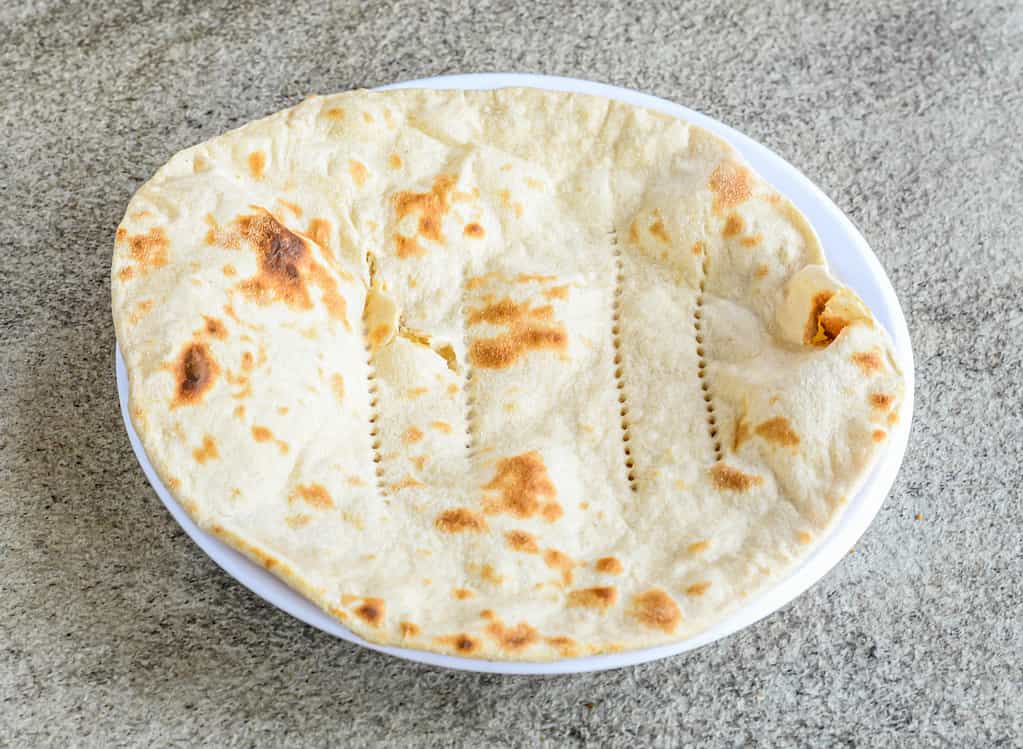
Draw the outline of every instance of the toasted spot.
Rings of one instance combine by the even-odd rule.
[[[881,410],[888,410],[894,402],[895,396],[887,393],[872,393],[869,398],[870,403],[873,408]]]
[[[713,207],[716,212],[722,212],[739,204],[749,199],[752,193],[751,183],[749,171],[741,165],[731,160],[726,160],[721,162],[711,175],[709,182],[709,186],[714,195]]]
[[[425,455],[414,456],[409,459],[415,467],[420,471],[424,470],[426,465],[429,460],[429,456]]]
[[[263,177],[265,168],[266,160],[265,156],[262,152],[256,151],[248,154],[248,166],[251,176],[256,179],[260,179]]]
[[[703,243],[698,241],[692,246],[691,250],[693,255],[698,256],[703,253]]]
[[[385,605],[383,599],[379,598],[370,597],[364,599],[362,604],[355,609],[355,614],[372,626],[379,627],[385,616]]]
[[[739,240],[741,244],[746,247],[756,247],[763,239],[763,235],[759,233],[743,237]]]
[[[131,266],[125,266],[120,269],[118,273],[118,277],[123,281],[129,280],[134,277],[134,268]]]
[[[261,443],[265,442],[274,441],[278,447],[282,454],[286,454],[289,450],[288,444],[280,440],[276,440],[271,430],[263,426],[255,425],[250,428],[254,440]]]
[[[435,642],[450,646],[457,653],[463,655],[471,654],[480,648],[480,644],[479,640],[465,633],[443,636],[435,638]]]
[[[769,272],[769,268],[766,264],[759,264],[756,268],[753,275],[757,278],[763,278],[767,276]]]
[[[664,591],[659,589],[653,589],[636,595],[632,599],[631,614],[643,626],[653,629],[658,629],[668,634],[672,634],[682,620],[682,612],[672,597]]]
[[[872,439],[875,443],[879,443],[884,441],[887,437],[887,433],[883,430],[878,429],[872,432]]]
[[[551,548],[544,551],[543,558],[546,565],[551,568],[561,572],[563,581],[566,585],[572,583],[573,575],[572,570],[576,564],[574,560],[566,554],[556,549]]]
[[[872,375],[882,371],[883,367],[882,360],[878,352],[874,351],[868,352],[857,352],[852,354],[851,359],[861,370],[866,375]]]
[[[204,315],[205,324],[204,329],[206,333],[215,338],[223,340],[227,337],[227,330],[221,321],[215,318]]]
[[[404,478],[397,482],[390,485],[390,491],[395,492],[408,488],[412,488],[424,486],[424,484],[411,475],[406,475]]]
[[[305,233],[324,250],[328,250],[330,242],[331,225],[328,220],[321,218],[314,218],[310,221]]]
[[[289,494],[289,501],[302,500],[307,504],[318,509],[330,509],[334,507],[334,503],[331,496],[321,484],[315,483],[304,485],[299,485]]]
[[[889,426],[895,425],[898,421],[898,411],[893,411],[888,415],[887,422]]]
[[[532,351],[546,350],[565,351],[567,347],[567,333],[561,322],[554,325],[545,325],[529,321],[513,324],[510,331],[492,338],[473,339],[469,348],[469,359],[474,366],[490,369],[504,369],[509,367],[524,355]]]
[[[410,638],[418,636],[421,630],[417,624],[409,621],[401,621],[399,626],[402,636],[406,638]]]
[[[303,239],[283,226],[277,219],[267,212],[263,211],[256,214],[239,217],[236,222],[240,235],[254,247],[258,255],[259,269],[257,275],[242,282],[240,289],[251,299],[260,304],[267,304],[279,300],[296,309],[310,309],[312,305],[305,281],[311,262],[309,250]]]
[[[822,319],[826,305],[835,294],[830,291],[822,291],[815,295],[812,300],[810,312],[804,331],[803,341],[805,345],[828,346],[834,338],[825,328]]]
[[[390,336],[392,328],[389,323],[382,323],[371,330],[368,335],[368,339],[373,349],[377,348],[387,341]]]
[[[340,373],[334,373],[331,378],[331,387],[335,396],[339,402],[343,402],[345,395],[345,385],[343,377]]]
[[[396,233],[394,236],[398,258],[404,259],[411,257],[422,256],[426,254],[426,249],[417,241],[415,237],[407,237]]]
[[[733,237],[741,233],[745,227],[745,223],[741,217],[737,213],[731,213],[727,218],[722,233],[725,238]]]
[[[484,511],[489,514],[505,513],[521,518],[528,518],[539,514],[550,522],[560,517],[563,508],[555,501],[556,489],[550,479],[541,455],[536,450],[523,454],[499,460],[492,480],[482,488],[486,491],[496,491],[500,496],[488,495],[484,501]]]
[[[236,275],[237,271],[234,265],[230,264],[225,264],[222,268],[223,274],[227,277],[232,277]]]
[[[572,657],[578,654],[578,650],[576,641],[569,637],[565,636],[554,636],[545,638],[545,642],[550,646],[556,650],[564,657]]]
[[[512,530],[505,533],[505,539],[509,547],[518,552],[533,554],[539,553],[536,537],[528,532],[520,530]]]
[[[763,476],[748,474],[726,464],[718,462],[710,470],[712,481],[717,489],[743,492],[763,483]]]
[[[508,206],[511,204],[511,197],[509,189],[502,189],[497,191],[497,194],[503,205]]]
[[[663,223],[659,218],[655,222],[650,225],[649,230],[650,234],[665,243],[670,243],[670,238]]]
[[[291,529],[298,529],[305,526],[312,520],[312,516],[304,513],[298,513],[300,514],[289,515],[285,517],[285,522]]]
[[[201,447],[193,450],[193,456],[198,463],[203,464],[208,460],[220,458],[215,441],[211,436],[207,434],[203,438]]]
[[[332,120],[339,121],[343,120],[345,116],[345,110],[340,107],[335,107],[325,111],[323,115]]]
[[[455,508],[442,512],[435,520],[435,526],[440,530],[447,533],[476,532],[482,532],[488,529],[487,523],[483,517],[466,508]]]
[[[808,531],[801,530],[796,533],[796,537],[799,543],[806,545],[810,544],[813,539],[812,535]]]
[[[602,573],[615,575],[623,573],[624,568],[620,560],[612,556],[599,558],[595,564],[596,570]]]
[[[498,574],[491,564],[484,564],[481,570],[481,577],[485,580],[494,584],[499,585],[503,583],[504,577]]]
[[[481,238],[485,235],[485,231],[482,225],[476,222],[472,222],[465,225],[463,232],[465,236],[468,236],[474,238]]]
[[[430,427],[442,432],[446,434],[450,434],[453,430],[452,426],[448,423],[444,421],[434,421],[430,423]]]
[[[409,215],[415,213],[419,215],[418,234],[435,242],[444,243],[444,237],[441,230],[444,215],[450,210],[450,193],[457,179],[451,175],[440,175],[434,181],[432,189],[428,192],[401,191],[393,195],[393,204],[399,221]],[[399,257],[404,258],[412,255],[425,253],[425,249],[415,241],[415,237],[406,237],[395,235],[397,248]],[[408,239],[415,247],[410,246]]]
[[[550,299],[568,299],[570,288],[567,284],[550,288],[544,291],[544,295]]]
[[[486,633],[497,642],[501,649],[512,652],[517,652],[530,647],[540,641],[540,633],[526,622],[520,622],[512,627],[506,627],[497,620],[487,626]]]
[[[127,236],[127,231],[124,227],[120,226],[115,230],[115,242],[122,242],[126,240]]]
[[[633,244],[639,244],[639,239],[638,226],[635,220],[629,225],[628,235],[629,241]]]
[[[131,315],[129,319],[132,324],[136,324],[152,310],[154,306],[154,301],[150,299],[138,302],[135,306],[135,310]]]
[[[388,156],[388,163],[391,168],[396,169],[401,168],[403,163],[401,157],[397,153],[393,153]]]
[[[706,540],[701,540],[689,544],[686,551],[691,554],[700,554],[707,550],[710,546],[710,541]]]
[[[244,405],[239,405],[234,408],[232,415],[236,418],[243,419],[245,414],[246,409]]]
[[[205,394],[212,386],[220,370],[205,343],[190,343],[181,353],[174,367],[176,383],[176,392],[172,407],[183,405],[194,405],[202,401]]]
[[[616,603],[618,596],[617,588],[605,586],[574,590],[570,592],[567,598],[569,606],[590,608],[605,611]]]
[[[152,270],[167,265],[167,253],[170,243],[165,231],[162,227],[153,227],[147,233],[135,235],[128,237],[129,250],[131,258],[137,263],[136,268],[142,276]]]
[[[466,600],[472,598],[475,594],[470,590],[463,588],[454,588],[452,591],[452,595],[455,599],[462,600]]]
[[[348,169],[349,167],[349,173],[357,187],[361,187],[364,186],[368,178],[368,171],[365,165],[356,160],[349,160]]]
[[[783,417],[776,417],[760,424],[756,427],[755,432],[767,441],[781,446],[792,447],[796,446],[800,444],[800,438],[791,427],[791,425],[787,418]]]
[[[255,365],[255,361],[253,356],[251,352],[245,351],[242,355],[241,363],[243,370],[247,371],[251,371]]]
[[[686,589],[686,594],[692,596],[701,596],[711,587],[712,583],[709,581],[701,581],[689,585]]]

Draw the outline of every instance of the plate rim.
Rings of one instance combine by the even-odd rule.
[[[884,322],[905,378],[905,397],[899,424],[890,436],[889,447],[863,479],[838,521],[813,550],[783,577],[706,630],[684,640],[642,649],[553,661],[499,661],[470,658],[372,643],[361,638],[271,573],[199,527],[169,493],[152,466],[130,419],[126,368],[119,346],[115,340],[115,371],[121,414],[135,456],[162,503],[185,532],[221,569],[261,599],[305,623],[340,639],[401,659],[455,670],[516,675],[547,675],[603,671],[640,664],[673,656],[707,645],[755,624],[806,592],[837,565],[872,523],[892,488],[907,449],[913,414],[915,382],[914,360],[909,332],[902,308],[884,268],[856,226],[809,178],[777,153],[726,124],[697,111],[639,91],[576,78],[517,73],[478,73],[449,75],[404,81],[382,86],[376,90],[407,88],[456,89],[487,89],[520,86],[594,94],[659,111],[687,120],[720,136],[736,147],[753,167],[802,211],[820,235],[819,218],[848,243],[839,265],[858,259],[866,266],[868,278],[845,278],[839,271],[834,274],[866,297],[874,313],[881,302]],[[829,254],[822,235],[822,247],[830,267],[835,269],[835,259]],[[784,188],[772,176],[781,176]]]

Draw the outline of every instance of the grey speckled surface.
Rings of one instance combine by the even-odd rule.
[[[527,0],[457,3],[444,8],[401,2],[365,7],[274,0],[265,4],[153,2],[132,11],[118,3],[15,2],[0,12],[0,744],[210,744],[471,745],[797,744],[978,746],[1023,745],[1023,489],[1023,369],[1021,365],[1023,274],[1023,12],[1018,3],[886,3],[883,10],[832,0],[804,10],[782,3],[615,4],[537,9]],[[531,680],[447,673],[366,653],[295,622],[235,584],[195,547],[162,509],[131,455],[115,399],[107,278],[113,231],[132,192],[173,152],[238,124],[294,103],[305,95],[443,73],[494,70],[542,72],[590,78],[649,91],[716,116],[776,149],[818,183],[860,226],[887,268],[906,309],[919,367],[917,418],[907,459],[891,497],[853,555],[807,594],[765,622],[689,656],[609,674]]]

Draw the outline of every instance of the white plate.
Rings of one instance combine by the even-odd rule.
[[[903,459],[908,440],[913,407],[914,369],[909,335],[901,307],[881,265],[855,226],[813,183],[775,153],[733,129],[695,111],[643,93],[577,79],[523,74],[477,74],[439,77],[399,83],[383,88],[481,89],[522,86],[599,95],[680,117],[720,135],[738,149],[758,173],[796,204],[816,229],[833,273],[856,290],[892,336],[897,358],[906,378],[906,396],[899,424],[890,436],[888,447],[830,534],[789,575],[708,630],[682,642],[633,651],[543,663],[486,661],[378,645],[363,640],[280,580],[221,541],[199,529],[157,477],[128,416],[126,371],[121,352],[116,350],[116,377],[124,423],[132,446],[144,472],[165,506],[190,537],[225,571],[261,598],[314,627],[358,645],[405,659],[453,669],[510,674],[556,674],[606,670],[661,659],[706,645],[748,626],[785,605],[814,584],[842,558],[866,530],[890,490]]]

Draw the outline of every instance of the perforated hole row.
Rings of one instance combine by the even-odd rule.
[[[471,456],[476,446],[475,434],[476,404],[473,388],[473,372],[468,360],[469,341],[466,296],[464,283],[462,287],[461,312],[464,323],[464,347],[466,354],[464,364],[464,386],[466,410],[466,448]],[[463,278],[467,275],[463,272]]]
[[[623,360],[621,352],[621,301],[624,278],[624,265],[616,234],[612,231],[611,238],[615,248],[614,254],[616,278],[612,310],[612,336],[614,352],[614,378],[617,391],[625,464],[630,489],[634,492],[638,491],[635,464],[630,446],[631,436],[628,403],[625,389]]]
[[[714,449],[715,460],[719,462],[722,458],[722,446],[718,436],[714,405],[707,374],[707,362],[705,356],[703,329],[703,312],[704,296],[709,259],[705,257],[701,269],[701,277],[694,315],[694,326],[696,345],[696,351],[698,358],[698,375],[706,408],[709,433]]]
[[[382,456],[381,452],[382,442],[379,430],[380,413],[379,408],[379,392],[378,383],[373,362],[373,354],[368,342],[368,331],[364,320],[363,324],[363,337],[366,354],[368,391],[369,395],[370,415],[369,423],[370,429],[369,433],[375,468],[375,480],[377,488],[382,492],[384,490]]]

